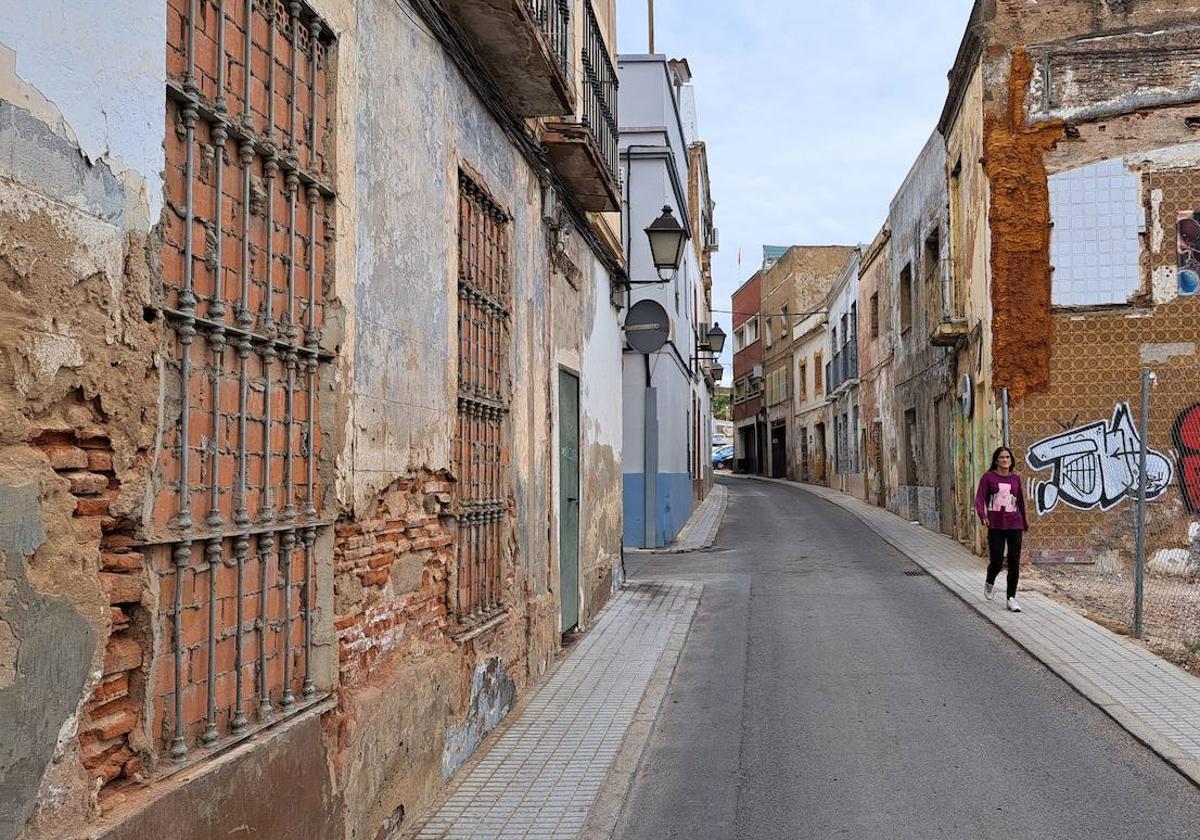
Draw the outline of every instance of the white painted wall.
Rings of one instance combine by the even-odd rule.
[[[106,162],[118,176],[128,170],[139,178],[142,208],[136,223],[147,228],[157,222],[163,203],[166,54],[166,3],[153,0],[60,0],[52,4],[32,4],[25,0],[0,0],[0,97],[30,111],[64,137],[77,143],[86,159]]]

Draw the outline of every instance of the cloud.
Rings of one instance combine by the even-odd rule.
[[[884,221],[890,200],[935,126],[947,91],[947,77],[971,9],[971,0],[844,0],[834,3],[788,0],[656,0],[656,52],[688,59],[693,73],[701,136],[707,143],[717,225],[721,230],[721,251],[714,256],[714,308],[728,310],[731,293],[760,264],[762,244],[850,244],[871,239]],[[618,6],[618,52],[643,53],[647,50],[645,0],[621,0]],[[729,370],[731,351],[727,345],[723,362]],[[740,273],[736,264],[739,247],[744,255]],[[729,315],[718,316],[729,333]]]

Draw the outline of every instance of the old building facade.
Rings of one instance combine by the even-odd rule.
[[[621,500],[620,317],[624,272],[619,230],[613,3],[510,4],[324,0],[267,4],[254,0],[125,0],[101,19],[73,0],[61,26],[18,13],[0,26],[0,97],[6,149],[0,181],[0,292],[6,296],[0,470],[5,566],[0,594],[0,707],[10,710],[4,750],[27,771],[2,781],[3,836],[209,837],[247,828],[266,837],[393,837],[424,807],[557,654],[561,632],[588,624],[620,581]],[[289,808],[275,808],[267,790],[289,789]],[[73,77],[99,81],[81,92]]]
[[[893,342],[891,310],[890,230],[885,226],[863,250],[859,270],[858,312],[860,316],[858,344],[859,352],[859,393],[861,408],[861,436],[865,444],[862,451],[863,498],[883,508],[898,486],[896,422],[893,412],[894,405]]]
[[[830,459],[830,416],[827,386],[827,362],[829,349],[828,330],[829,316],[825,306],[799,319],[792,331],[792,367],[795,386],[792,405],[795,432],[790,452],[792,474],[796,481],[828,486],[831,468]]]
[[[739,472],[757,474],[762,472],[766,456],[765,413],[763,409],[763,349],[761,333],[761,290],[762,270],[756,272],[732,294],[733,359],[732,364],[733,387],[731,413],[734,427],[735,467]]]
[[[1140,381],[1143,368],[1155,374],[1147,426],[1148,558],[1152,569],[1167,572],[1198,568],[1194,396],[1200,386],[1200,323],[1196,310],[1196,188],[1200,162],[1195,132],[1197,91],[1183,65],[1198,36],[1195,2],[1168,7],[1077,1],[1020,9],[977,3],[951,75],[951,89],[941,123],[948,147],[955,284],[966,296],[965,316],[980,331],[979,352],[959,355],[960,376],[976,375],[981,382],[960,468],[973,474],[985,468],[991,449],[1007,436],[1028,476],[1034,525],[1028,543],[1032,559],[1051,562],[1080,561],[1127,569],[1133,556],[1129,511],[1138,476],[1110,453],[1140,449]],[[1066,440],[1101,440],[1096,456],[1063,455]]]
[[[829,318],[826,380],[829,397],[833,445],[833,468],[831,479],[834,488],[861,498],[863,494],[862,452],[865,448],[861,431],[862,427],[859,389],[859,280],[861,249],[855,247],[845,260],[829,292],[827,309]]]
[[[773,477],[796,477],[798,463],[794,452],[796,439],[794,423],[793,338],[797,323],[815,311],[826,306],[826,297],[852,249],[840,246],[820,246],[792,245],[779,253],[779,246],[763,246],[762,303],[764,384],[768,435],[766,472]]]
[[[888,500],[889,510],[932,529],[954,534],[954,505],[956,501],[954,427],[954,360],[949,349],[934,344],[932,337],[945,312],[943,248],[947,239],[945,145],[940,134],[931,135],[890,205],[887,226],[891,232],[889,243],[891,312],[894,354],[895,405],[893,411],[897,426],[900,477],[895,496]]]
[[[647,548],[670,545],[712,483],[711,426],[712,360],[699,346],[710,325],[711,251],[715,241],[706,158],[692,155],[693,144],[699,140],[690,68],[685,60],[669,60],[663,55],[621,55],[618,62],[623,91],[619,143],[623,171],[625,238],[631,284],[629,305],[648,299],[661,304],[671,322],[667,344],[658,352],[646,356],[627,346],[623,364],[624,450],[624,545]],[[666,208],[690,236],[677,269],[666,274],[656,270],[645,230]],[[693,162],[703,168],[692,174]]]

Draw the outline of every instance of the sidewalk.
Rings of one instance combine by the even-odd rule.
[[[715,482],[704,500],[693,511],[687,522],[670,545],[656,549],[630,548],[626,549],[626,553],[683,553],[701,550],[711,547],[715,540],[726,511],[728,503],[728,489]]]
[[[447,838],[576,838],[583,834],[607,837],[618,815],[612,804],[622,801],[684,642],[703,587],[685,582],[639,581],[627,586],[613,599],[575,649],[565,654],[550,674],[509,717],[499,733],[488,740],[450,786],[432,815],[403,836],[432,840]]]
[[[776,479],[760,479],[793,485],[856,514],[862,521],[1059,676],[1192,781],[1200,785],[1200,679],[1154,655],[1132,639],[1112,633],[1043,594],[1021,591],[1022,614],[1007,613],[1002,596],[991,602],[983,597],[984,561],[949,537],[934,533],[848,495],[827,488]]]

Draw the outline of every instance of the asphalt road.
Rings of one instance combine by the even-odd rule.
[[[627,561],[631,577],[699,580],[706,585],[698,611],[614,835],[625,840],[728,838],[917,838],[931,840],[1102,838],[1149,840],[1200,838],[1200,791],[928,576],[904,576],[911,563],[849,513],[791,486],[744,479],[726,479],[731,505],[713,550],[694,554],[641,556]]]

